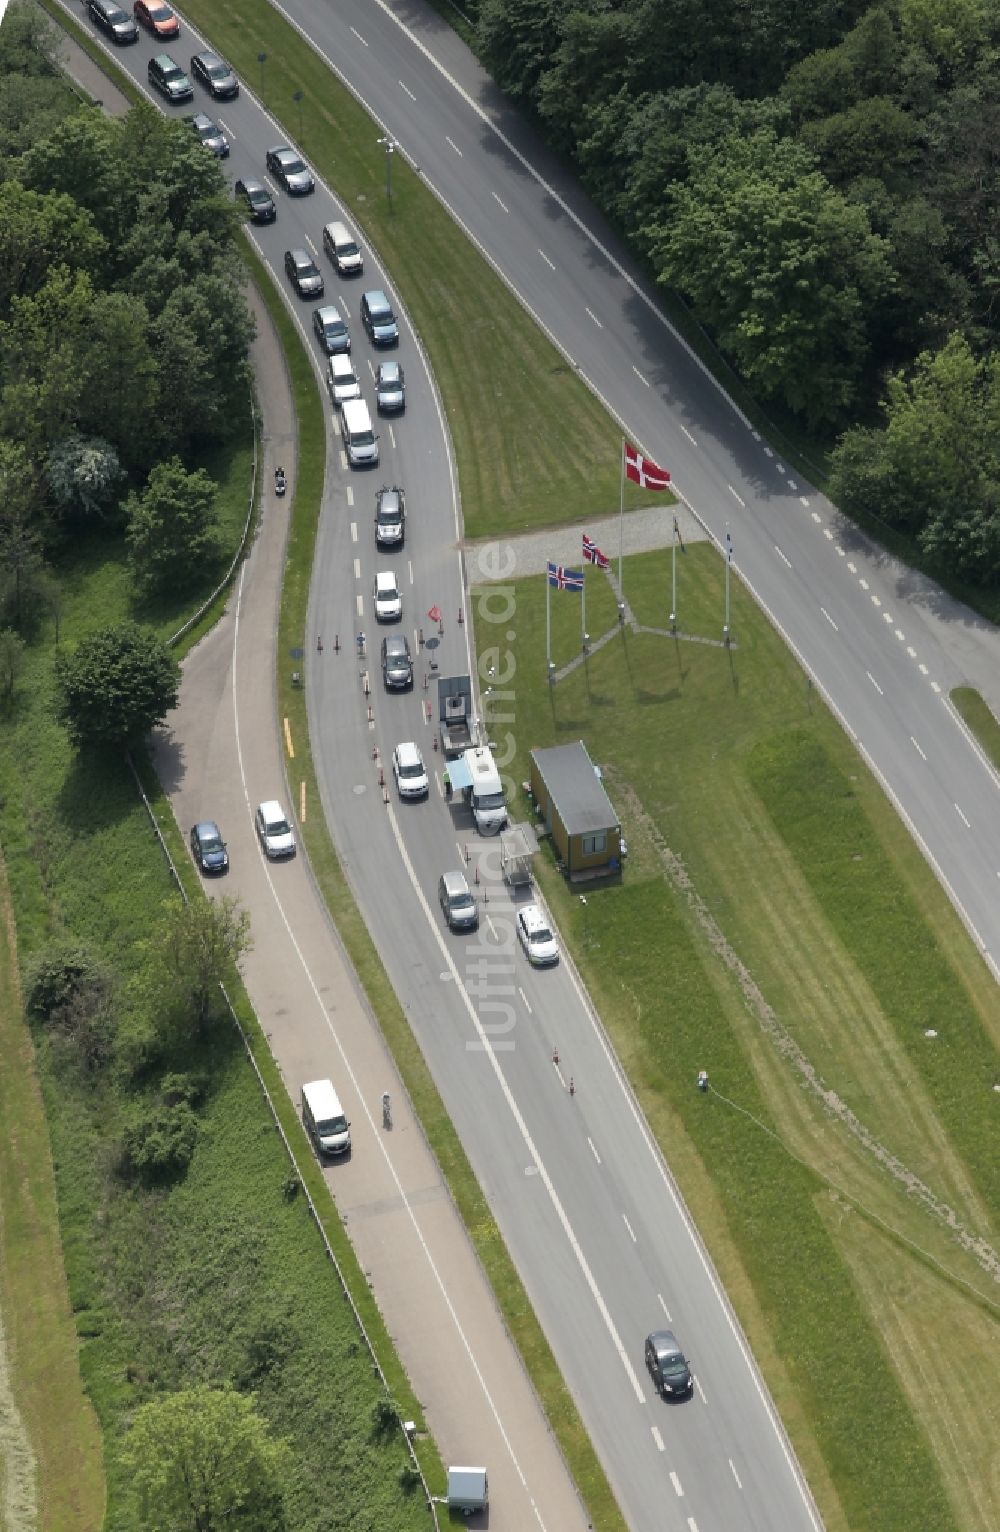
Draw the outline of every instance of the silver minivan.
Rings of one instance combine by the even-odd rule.
[[[348,1153],[351,1147],[350,1126],[331,1080],[323,1079],[304,1084],[301,1089],[301,1109],[303,1122],[320,1158]]]
[[[331,399],[335,406],[340,407],[349,400],[362,398],[361,388],[351,357],[346,353],[341,353],[331,357],[328,364],[327,384]]]
[[[360,275],[363,271],[363,258],[355,238],[344,222],[334,221],[325,225],[322,238],[325,251],[341,275]]]
[[[341,408],[341,431],[348,461],[352,467],[377,466],[379,459],[378,439],[374,432],[368,407],[364,400],[359,398],[346,401]]]

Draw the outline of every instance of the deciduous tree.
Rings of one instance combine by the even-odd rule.
[[[59,695],[58,711],[74,743],[122,746],[137,741],[162,722],[177,700],[180,673],[178,664],[159,636],[129,621],[100,630],[84,640],[71,652],[60,652],[55,658],[55,672]]]
[[[144,589],[159,593],[200,586],[212,575],[220,559],[222,547],[215,507],[216,488],[206,471],[186,472],[177,456],[153,468],[142,494],[133,493],[126,502],[127,536],[130,563],[137,582]]]

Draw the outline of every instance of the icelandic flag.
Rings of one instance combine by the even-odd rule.
[[[582,571],[575,571],[547,561],[547,573],[549,586],[559,589],[580,593],[584,590],[584,576]]]

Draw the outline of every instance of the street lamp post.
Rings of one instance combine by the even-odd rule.
[[[390,210],[392,206],[392,179],[391,170],[393,153],[399,147],[396,141],[388,134],[378,139],[378,143],[384,147],[386,156],[386,195]]]
[[[296,104],[298,108],[299,138],[299,144],[301,145],[303,137],[303,113],[302,104],[304,93],[301,89],[297,89],[293,94],[293,100]]]

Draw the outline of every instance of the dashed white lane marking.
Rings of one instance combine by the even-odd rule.
[[[348,506],[353,506],[354,502],[354,493],[352,485],[347,485],[345,491],[346,498]]]
[[[445,140],[459,157],[464,157],[461,151],[455,143],[449,136],[445,135]]]
[[[688,1517],[687,1522],[688,1532],[698,1532],[697,1523],[693,1517]]]
[[[738,1488],[742,1490],[742,1485],[737,1471],[732,1459],[729,1459],[729,1464]]]
[[[869,589],[869,584],[867,580],[863,578],[859,579],[859,584],[860,588],[867,592]]]
[[[342,448],[339,453],[342,471],[346,474],[348,467],[346,453]]]
[[[882,689],[870,672],[865,672],[868,678],[880,696],[884,695]]]
[[[369,46],[366,40],[358,30],[353,25],[349,27],[354,36],[367,48]]]
[[[925,676],[929,674],[928,668],[925,664],[921,662],[918,666],[919,671]]]
[[[915,649],[911,646],[907,646],[907,655],[912,659],[916,659],[916,653]]]
[[[651,386],[648,379],[641,373],[637,367],[634,364],[632,369],[635,374],[647,388]]]
[[[903,632],[898,629],[894,629],[894,635],[900,642],[905,642],[905,636]]]
[[[783,476],[786,476],[787,471],[782,463],[778,462],[776,464],[777,471]]]
[[[409,582],[412,586],[414,583],[414,574],[412,560],[408,560],[408,570]]]
[[[351,538],[352,542],[356,544],[358,540],[358,530],[356,522],[352,521],[350,525]]]
[[[773,450],[766,446],[763,449],[766,456],[770,458],[774,457]]]
[[[692,445],[697,446],[697,442],[689,430],[685,426],[681,425],[681,429],[683,433],[692,444]]]
[[[824,617],[834,630],[839,632],[839,629],[837,625],[825,608],[821,607],[820,609]]]
[[[624,1224],[629,1235],[634,1243],[637,1243],[636,1236],[625,1213],[622,1214]]]
[[[778,545],[775,545],[775,551],[789,569],[792,568],[791,562]]]
[[[683,1497],[684,1493],[677,1474],[675,1471],[670,1471],[669,1477],[678,1497]]]
[[[824,535],[828,541],[833,541],[833,534],[832,530],[828,528],[824,528]]]
[[[810,502],[808,498],[804,496],[800,496],[800,502],[805,508],[809,508]]]
[[[592,1139],[588,1135],[588,1143],[594,1157],[598,1165],[602,1164],[600,1157]]]
[[[745,502],[741,498],[732,485],[728,485],[729,490],[739,505],[743,508],[745,508]]]
[[[821,524],[821,517],[819,513],[814,511],[811,513],[813,521],[817,524]]]
[[[940,694],[941,690],[940,685],[936,682],[931,682],[932,689],[936,694]]]
[[[533,1014],[531,1005],[525,992],[521,986],[518,986],[518,991],[523,1002],[529,1014]]]
[[[554,271],[556,269],[554,264],[545,253],[544,251],[539,248],[538,253],[549,267]]]
[[[797,492],[798,486],[796,482],[790,479],[789,480],[789,487],[793,492]]]
[[[926,754],[913,736],[910,736],[911,742],[918,753],[925,762],[927,759]]]
[[[894,618],[891,613],[887,612],[883,612],[883,620],[889,625],[894,625]]]
[[[707,1405],[707,1399],[699,1379],[696,1375],[694,1378],[694,1384],[700,1397],[702,1402]]]
[[[508,208],[497,194],[494,191],[492,194],[494,199],[505,213],[509,212]]]
[[[761,440],[761,436],[759,432],[755,430],[750,431],[752,436],[755,441],[760,442]]]
[[[396,444],[393,427],[389,424],[388,428],[391,447],[394,452],[396,449]]]
[[[410,90],[402,80],[399,80],[398,83],[403,91],[415,102],[417,98],[414,93]]]
[[[359,559],[355,558],[354,561],[354,571],[355,579],[360,579],[361,575],[361,564]]]
[[[871,598],[872,603],[876,608],[880,608],[882,604],[881,599],[878,595],[872,593]]]
[[[592,311],[588,306],[585,311],[594,324],[600,329],[603,329],[603,324]]]
[[[662,1436],[658,1427],[654,1425],[651,1428],[651,1433],[654,1441],[659,1451],[663,1452],[665,1448]]]
[[[659,1302],[668,1321],[668,1322],[672,1323],[671,1314],[662,1295],[658,1293],[657,1296]]]
[[[960,807],[957,803],[954,806],[959,816],[966,828],[971,828],[971,823]]]
[[[847,567],[852,574],[856,574],[857,570],[855,565],[852,561],[848,561]]]
[[[838,556],[843,558],[846,557],[845,551],[840,545],[836,545],[836,551]]]
[[[363,596],[359,593],[356,598],[356,610],[359,617],[363,616]]]

